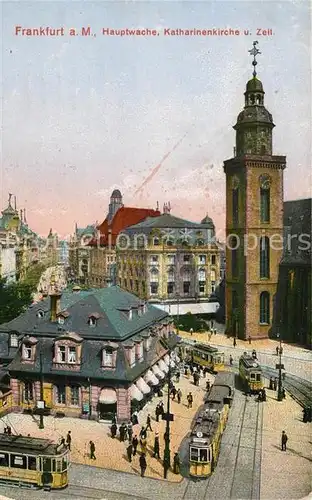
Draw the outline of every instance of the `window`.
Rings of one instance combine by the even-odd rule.
[[[183,282],[183,293],[185,294],[189,294],[190,292],[190,282]]]
[[[233,189],[232,190],[232,209],[233,225],[237,225],[239,221],[239,191],[238,187]]]
[[[214,293],[215,291],[215,283],[213,280],[211,283],[211,292]]]
[[[269,278],[270,276],[270,249],[269,238],[267,237],[261,237],[260,240],[260,278]]]
[[[36,470],[37,468],[36,461],[36,457],[30,456],[28,456],[28,469],[31,470]]]
[[[58,404],[64,404],[66,403],[66,399],[65,386],[57,386],[56,391],[56,399]]]
[[[19,468],[26,469],[26,456],[11,454],[11,467],[15,468]]]
[[[199,458],[200,462],[207,462],[208,460],[208,449],[200,449],[200,456]]]
[[[167,246],[173,246],[173,240],[169,238],[168,238],[166,242]]]
[[[259,382],[261,381],[261,374],[256,374],[256,381]]]
[[[58,349],[58,362],[61,363],[65,363],[66,361],[66,350],[65,346],[59,346]]]
[[[0,453],[0,466],[3,467],[8,467],[9,465],[9,457],[8,453]]]
[[[167,293],[170,294],[174,293],[174,282],[168,282],[167,285]]]
[[[260,294],[260,324],[270,324],[270,297],[269,293],[265,291]]]
[[[232,256],[231,263],[232,278],[237,278],[239,273],[238,268],[238,251],[239,241],[236,235],[231,238],[231,246],[230,244],[231,252],[231,258]]]
[[[188,255],[184,255],[183,257],[183,261],[186,262],[190,262],[190,255],[186,254]]]
[[[171,254],[167,255],[167,261],[169,265],[174,265],[175,263],[175,256],[174,254]]]
[[[190,450],[190,460],[193,461],[198,461],[198,449],[196,448],[191,447]]]
[[[205,287],[206,289],[205,285],[206,285],[205,281],[199,281],[199,293],[205,293]]]
[[[152,282],[150,285],[150,293],[153,294],[157,294],[158,292],[158,283]]]
[[[79,387],[77,386],[71,386],[70,389],[70,399],[71,405],[76,406],[80,405],[79,404]]]
[[[154,247],[155,246],[161,245],[160,244],[160,242],[159,238],[155,237],[153,240]]]
[[[63,316],[59,316],[58,319],[58,323],[60,324],[64,324],[64,317]]]
[[[96,326],[96,318],[94,317],[90,317],[88,320],[88,325],[92,327],[92,326]]]
[[[206,264],[206,255],[199,255],[199,263],[202,264]]]
[[[270,188],[271,180],[269,176],[267,175],[261,175],[259,179],[260,187],[260,219],[261,223],[269,223],[270,221]]]
[[[158,262],[158,256],[156,255],[152,255],[151,258],[151,262],[156,263]]]
[[[206,278],[206,274],[205,269],[201,268],[198,271],[198,280],[201,282],[205,282]]]
[[[214,265],[216,264],[216,255],[212,255],[211,258],[211,264]]]
[[[32,350],[31,346],[27,345],[24,345],[23,348],[23,359],[28,360],[30,360],[32,356]]]
[[[251,373],[250,376],[251,379],[255,380],[255,373]]]
[[[44,313],[41,309],[39,312],[38,310],[37,317],[39,318],[43,318],[44,317]]]
[[[109,367],[113,367],[113,351],[110,349],[105,349],[103,355],[103,362],[104,366]]]
[[[18,347],[18,335],[16,334],[11,334],[10,337],[10,346],[13,347]]]
[[[24,400],[27,401],[32,401],[33,399],[33,384],[30,382],[25,382],[24,385]]]
[[[76,363],[76,348],[70,346],[68,352],[68,363]]]

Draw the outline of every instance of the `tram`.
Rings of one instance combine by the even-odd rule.
[[[184,339],[179,347],[179,353],[182,358],[186,363],[190,362],[195,365],[208,368],[211,371],[216,373],[220,371],[224,370],[224,352],[219,351],[218,348],[211,346],[207,344],[201,343],[192,340]]]
[[[53,489],[58,489],[66,487],[68,483],[69,452],[66,446],[54,444],[51,440],[19,435],[0,434],[0,484],[12,484],[16,486],[37,486],[38,488]]]
[[[264,387],[262,371],[260,364],[249,354],[245,351],[241,357],[240,356],[239,363],[239,374],[245,385],[251,393],[258,393]]]
[[[219,456],[221,440],[228,418],[229,410],[233,400],[234,390],[234,375],[232,372],[227,379],[219,377],[220,374],[217,375],[214,383],[206,397],[205,403],[200,409],[195,422],[194,426],[191,431],[191,435],[189,447],[189,473],[191,477],[201,479],[206,478],[211,475],[216,466]]]

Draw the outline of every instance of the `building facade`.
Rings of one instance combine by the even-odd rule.
[[[213,294],[220,279],[220,250],[215,241],[215,230],[212,220],[206,216],[201,223],[191,222],[171,215],[165,208],[164,213],[158,217],[148,218],[138,224],[131,226],[120,235],[117,253],[117,266],[118,284],[124,289],[136,294],[143,299],[158,303],[176,303],[178,299],[180,303],[196,301],[206,301]]]
[[[23,314],[10,322],[0,326],[1,352],[5,358],[10,379],[12,394],[12,411],[36,409],[41,398],[40,391],[43,390],[43,398],[46,411],[51,413],[102,420],[110,419],[115,413],[119,421],[129,421],[131,413],[138,403],[144,404],[154,392],[153,388],[160,386],[168,370],[169,363],[174,362],[171,353],[178,341],[168,315],[117,287],[113,287],[92,291],[60,292],[52,279],[49,298],[34,305]]]
[[[248,81],[245,93],[245,107],[239,115],[235,126],[236,136],[236,145],[234,157],[224,162],[224,171],[226,175],[226,231],[227,241],[226,264],[226,324],[227,332],[242,339],[267,338],[272,328],[273,314],[278,278],[278,269],[282,254],[283,228],[283,171],[286,166],[286,156],[274,156],[272,148],[272,133],[274,125],[272,116],[264,106],[264,87],[254,71],[252,79]],[[253,51],[255,67],[257,50],[254,43]]]

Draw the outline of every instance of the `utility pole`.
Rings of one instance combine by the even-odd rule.
[[[277,365],[278,371],[278,393],[277,397],[278,401],[282,401],[283,400],[282,383],[282,351],[281,353],[282,345],[282,340],[279,331],[277,333],[277,338],[279,338],[279,364]]]
[[[44,402],[43,379],[43,374],[42,357],[42,353],[40,350],[40,398],[41,402]],[[39,409],[40,411],[39,418],[40,416],[39,429],[44,429],[44,421],[43,419],[44,407]]]
[[[166,480],[168,471],[170,468],[170,394],[171,372],[171,359],[169,360],[168,381],[168,390],[167,405],[166,424],[165,439],[164,460],[164,477]],[[169,358],[171,353],[169,350]]]

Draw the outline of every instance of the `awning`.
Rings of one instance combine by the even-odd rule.
[[[166,366],[169,366],[170,358],[170,357],[167,353],[164,358],[164,362],[168,365]]]
[[[175,368],[176,364],[177,363],[173,360],[170,361],[170,366],[171,368]]]
[[[220,306],[219,302],[203,302],[199,303],[178,303],[180,304],[175,303],[167,304],[153,303],[152,306],[162,310],[173,316],[181,316],[189,313],[196,314],[215,314]]]
[[[116,391],[113,389],[102,389],[100,395],[99,399],[99,403],[108,404],[113,404],[117,402],[117,400]]]
[[[141,377],[136,381],[136,385],[140,391],[144,394],[146,394],[150,393],[151,390],[147,383],[146,383],[142,377]]]
[[[145,379],[147,383],[150,383],[155,386],[159,384],[159,381],[155,375],[152,371],[153,370],[148,370],[148,371],[145,376]]]
[[[143,399],[143,395],[142,393],[134,383],[130,388],[130,390],[131,400],[135,400],[140,401]]]
[[[169,369],[167,364],[163,361],[165,360],[160,360],[158,363],[158,365],[161,371],[164,371],[162,372],[167,373]]]
[[[162,379],[166,376],[165,375],[156,364],[152,368],[153,373],[159,378]]]

